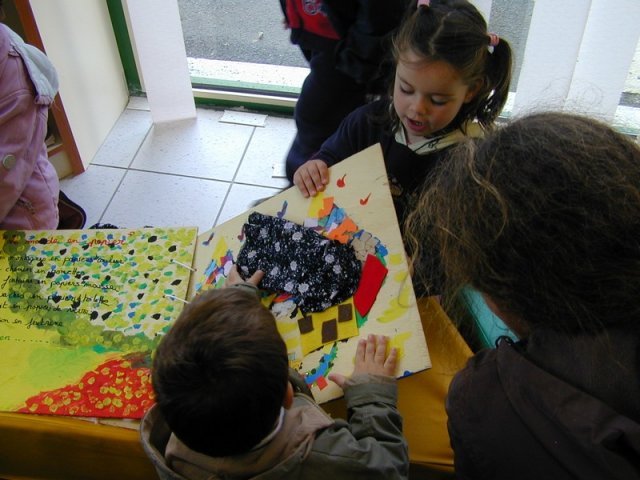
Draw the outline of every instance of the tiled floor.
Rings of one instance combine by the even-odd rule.
[[[132,97],[127,109],[123,113],[85,172],[61,181],[61,189],[87,211],[87,227],[96,223],[109,223],[125,228],[149,226],[196,226],[203,232],[247,210],[255,200],[273,195],[289,185],[286,179],[274,176],[274,165],[281,166],[295,134],[295,125],[292,118],[268,115],[262,126],[221,122],[224,111],[198,107],[196,120],[153,125],[145,98]]]

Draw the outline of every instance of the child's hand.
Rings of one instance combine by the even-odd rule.
[[[387,356],[386,351],[389,337],[370,334],[366,339],[360,339],[357,348],[355,359],[355,364],[352,377],[358,374],[371,374],[387,376],[395,376],[396,365],[397,361],[397,349],[393,347]],[[328,378],[342,388],[347,379],[344,375],[338,374],[330,374]]]
[[[258,269],[249,279],[245,281],[240,275],[237,270],[236,264],[234,264],[231,269],[227,278],[224,286],[227,287],[237,284],[242,283],[248,283],[252,285],[257,287],[264,276],[264,272]]]
[[[293,183],[297,186],[304,197],[314,196],[319,192],[324,190],[329,181],[329,173],[327,165],[324,161],[316,159],[312,159],[300,166],[296,171],[293,178]]]

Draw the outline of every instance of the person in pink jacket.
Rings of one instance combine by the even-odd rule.
[[[46,142],[48,110],[58,90],[58,81],[55,69],[43,52],[26,43],[14,32],[4,24],[0,22],[0,230],[22,229],[56,229],[58,225],[58,207],[59,185],[57,173],[48,159]],[[0,19],[4,17],[0,1]]]

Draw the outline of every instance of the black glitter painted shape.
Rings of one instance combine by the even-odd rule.
[[[273,292],[291,294],[302,312],[318,312],[340,303],[352,296],[357,288],[360,279],[362,266],[351,246],[327,238],[313,230],[284,219],[254,212],[249,217],[244,226],[245,241],[237,257],[238,271],[243,278],[249,278],[257,269],[266,272],[259,288]]]

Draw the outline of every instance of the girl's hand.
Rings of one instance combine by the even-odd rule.
[[[231,269],[227,278],[224,286],[227,287],[237,284],[242,283],[247,283],[257,287],[264,276],[264,272],[258,269],[249,279],[245,281],[240,275],[237,270],[236,264],[234,264]]]
[[[357,347],[354,370],[351,376],[352,377],[358,374],[370,374],[386,376],[395,376],[397,360],[397,349],[393,347],[387,356],[386,351],[389,337],[370,334],[366,339],[360,339]],[[329,374],[329,379],[342,388],[347,378],[340,374]]]
[[[329,182],[329,173],[327,165],[324,161],[317,159],[312,159],[300,166],[296,171],[293,178],[293,183],[297,186],[304,197],[314,196],[319,192],[323,191]]]

